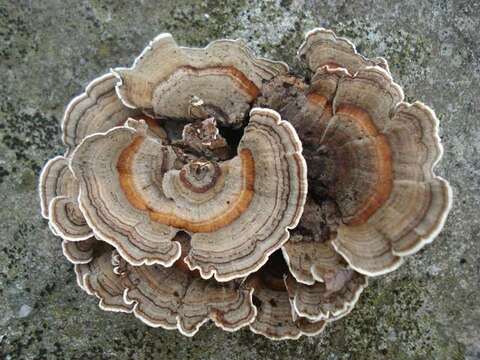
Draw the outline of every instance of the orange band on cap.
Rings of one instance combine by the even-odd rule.
[[[243,183],[241,192],[226,211],[220,215],[208,220],[198,221],[194,221],[180,217],[173,213],[160,212],[152,209],[135,187],[134,176],[132,171],[132,167],[135,156],[145,137],[137,136],[128,147],[125,148],[120,155],[117,165],[120,185],[129,202],[136,208],[148,212],[151,219],[154,221],[180,229],[196,233],[206,233],[213,232],[231,223],[239,217],[249,207],[254,195],[255,171],[255,162],[252,154],[249,149],[244,149],[240,150],[239,155],[241,159],[242,169],[242,177]]]

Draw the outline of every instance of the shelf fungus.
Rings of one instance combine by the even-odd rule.
[[[101,309],[109,311],[130,313],[133,309],[132,305],[125,302],[123,296],[125,288],[122,282],[122,277],[116,273],[115,260],[115,250],[109,245],[100,241],[95,241],[90,243],[92,256],[88,263],[80,264],[75,264],[75,270],[77,277],[77,282],[82,289],[86,291],[89,295],[95,295],[99,300],[99,305]]]
[[[281,252],[275,252],[269,259],[265,266],[258,271],[250,275],[245,281],[245,287],[253,289],[253,302],[257,309],[257,315],[254,321],[249,325],[252,331],[274,340],[293,339],[297,339],[303,335],[312,336],[321,333],[325,328],[327,321],[321,319],[314,321],[299,315],[295,310],[286,285],[286,277],[288,273],[288,268],[282,256]]]
[[[74,177],[69,167],[67,158],[61,156],[57,156],[49,161],[45,166],[40,176],[40,192],[42,216],[49,220],[49,224],[53,232],[66,240],[73,241],[79,241],[89,239],[93,234],[78,206],[77,200],[78,194],[78,183]]]
[[[221,282],[244,276],[257,269],[268,259],[268,255],[283,245],[288,239],[288,228],[295,227],[301,216],[307,192],[305,161],[301,155],[301,144],[293,128],[272,110],[253,109],[237,149],[238,155],[229,160],[218,162],[202,158],[191,160],[184,165],[180,164],[172,146],[166,146],[147,134],[143,123],[132,121],[125,126],[114,128],[108,132],[89,136],[78,146],[72,156],[71,167],[80,184],[79,202],[88,223],[98,238],[113,245],[126,260],[135,265],[152,264],[170,266],[180,257],[180,246],[172,239],[180,229],[191,234],[191,249],[185,260],[191,269],[198,269],[203,278],[214,277]]]
[[[127,304],[132,304],[134,315],[150,326],[171,329],[177,328],[184,335],[193,336],[206,321],[212,320],[215,325],[227,331],[234,331],[251,323],[257,314],[252,301],[252,290],[240,287],[239,283],[232,281],[220,283],[212,279],[204,280],[197,271],[190,271],[183,261],[190,245],[189,236],[184,233],[179,233],[176,238],[182,245],[182,256],[172,267],[165,267],[157,265],[145,266],[134,266],[119,257],[116,269],[124,278],[123,282],[125,287],[124,299]]]
[[[79,287],[98,298],[101,309],[131,313],[149,326],[178,330],[183,334],[192,337],[207,320],[230,332],[244,327],[272,339],[293,339],[320,334],[326,325],[350,314],[371,277],[394,271],[407,255],[414,254],[438,235],[450,210],[452,194],[448,183],[432,171],[443,155],[435,113],[421,102],[406,103],[401,87],[394,82],[385,58],[369,59],[359,54],[352,43],[321,27],[308,33],[297,54],[311,72],[307,79],[290,73],[286,64],[257,57],[241,40],[218,40],[201,49],[178,46],[169,33],[157,36],[129,68],[117,68],[93,81],[67,107],[62,124],[65,153],[46,162],[39,180],[41,211],[53,234],[62,238],[63,253],[74,265]]]
[[[157,117],[165,117],[174,119],[189,118],[203,119],[207,116],[214,116],[218,121],[229,125],[240,126],[249,110],[251,104],[261,93],[263,83],[280,74],[287,73],[288,69],[286,64],[255,57],[251,50],[240,40],[216,40],[204,48],[190,48],[178,46],[170,34],[161,34],[154,39],[135,61],[131,68],[118,68],[113,71],[121,79],[117,87],[119,97],[129,107],[142,110]]]

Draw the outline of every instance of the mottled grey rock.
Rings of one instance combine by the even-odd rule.
[[[227,359],[480,359],[480,118],[480,2],[467,0],[419,1],[415,0],[395,1],[387,0],[356,2],[344,0],[212,1],[42,0],[0,0],[0,357],[8,359]],[[172,331],[149,328],[129,315],[109,313],[98,309],[95,299],[86,295],[76,286],[73,268],[62,255],[59,239],[54,237],[41,217],[36,189],[39,171],[46,159],[61,153],[59,125],[65,105],[92,79],[106,72],[111,67],[128,65],[156,34],[167,31],[172,33],[181,45],[202,46],[219,37],[244,38],[262,55],[288,62],[297,73],[305,70],[293,56],[305,32],[316,26],[328,27],[354,41],[365,56],[385,56],[397,82],[403,85],[408,100],[419,99],[433,107],[440,119],[445,155],[436,172],[451,181],[454,193],[454,205],[444,230],[435,242],[413,257],[398,272],[372,280],[352,314],[330,326],[322,336],[295,341],[273,342],[244,330],[231,334],[206,325],[192,340]]]
[[[28,305],[25,305],[25,304],[21,306],[18,312],[18,316],[19,318],[23,318],[27,317],[31,313],[33,309]]]

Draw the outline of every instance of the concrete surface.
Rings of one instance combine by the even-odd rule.
[[[472,1],[346,1],[292,0],[270,1],[200,1],[0,0],[0,354],[2,359],[434,359],[480,359],[480,216],[480,87],[480,1]],[[353,40],[366,56],[385,56],[397,82],[403,85],[408,100],[419,99],[433,107],[440,118],[445,155],[436,171],[451,182],[456,200],[446,227],[437,240],[393,274],[374,279],[351,315],[329,327],[323,335],[298,341],[273,342],[244,330],[231,334],[206,325],[192,340],[172,331],[149,328],[131,316],[104,312],[96,307],[96,300],[77,288],[72,267],[61,254],[60,240],[51,234],[40,213],[36,187],[39,170],[48,158],[61,153],[59,125],[65,105],[92,79],[119,65],[130,65],[134,58],[157,33],[172,32],[180,44],[202,46],[219,37],[244,38],[262,55],[289,62],[295,71],[304,71],[293,57],[305,31],[317,26],[328,27]]]

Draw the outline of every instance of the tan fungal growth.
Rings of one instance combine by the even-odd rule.
[[[303,335],[312,336],[320,334],[324,329],[326,325],[326,321],[311,321],[304,317],[298,316],[293,309],[286,289],[270,289],[266,284],[258,283],[250,286],[254,286],[255,300],[257,304],[262,304],[257,307],[258,314],[254,322],[250,325],[250,329],[254,332],[275,340],[298,339]]]
[[[130,117],[141,114],[138,110],[132,109],[125,106],[116,95],[115,87],[117,80],[114,74],[108,73],[92,81],[86,88],[85,92],[73,99],[66,109],[62,123],[63,141],[67,147],[67,156],[87,135],[106,131],[116,126],[122,125]]]
[[[292,276],[288,276],[286,282],[287,288],[291,301],[296,313],[313,321],[324,320],[331,321],[345,315],[352,310],[362,291],[367,285],[367,278],[351,269],[341,255],[337,253],[331,243],[331,239],[335,238],[336,232],[330,230],[337,228],[331,223],[336,211],[325,201],[322,208],[309,199],[305,208],[305,212],[298,227],[292,234],[291,238],[282,248],[283,254]],[[326,234],[326,238],[321,237]]]
[[[91,82],[87,87],[84,93],[78,96],[71,101],[67,108],[62,122],[63,140],[67,148],[67,156],[58,156],[50,160],[45,166],[40,177],[39,186],[42,214],[45,218],[50,220],[50,227],[56,235],[70,241],[78,241],[87,239],[93,235],[80,210],[77,203],[78,191],[78,184],[68,166],[69,160],[68,156],[75,147],[87,136],[91,134],[105,131],[119,125],[123,125],[130,116],[147,121],[149,134],[164,139],[166,138],[166,132],[155,119],[143,115],[137,110],[133,110],[124,106],[117,96],[115,91],[116,77],[112,74],[106,74]]]
[[[127,272],[129,281],[125,295],[125,300],[129,303],[134,305],[134,315],[150,326],[171,329],[178,328],[181,333],[188,336],[192,336],[199,330],[200,326],[208,320],[212,320],[218,327],[228,331],[234,331],[250,323],[255,316],[255,309],[251,302],[251,291],[235,289],[234,284],[226,283],[217,283],[212,280],[204,280],[200,278],[194,278],[188,273],[181,271],[175,266],[167,268],[156,265],[135,267],[131,266]]]
[[[52,233],[62,238],[63,255],[74,264],[79,287],[98,298],[102,310],[130,312],[149,326],[175,330],[192,337],[209,319],[223,330],[234,331],[248,325],[251,331],[277,341],[321,334],[326,325],[350,314],[371,277],[394,271],[406,256],[418,251],[438,235],[450,210],[452,194],[449,183],[433,172],[442,155],[437,118],[430,108],[419,102],[405,103],[402,89],[394,82],[384,59],[362,57],[351,42],[319,27],[308,33],[297,54],[312,72],[306,79],[289,72],[286,64],[257,57],[241,40],[217,40],[202,48],[179,47],[170,34],[159,34],[128,68],[118,68],[92,81],[67,107],[62,123],[65,153],[46,162],[39,179],[41,211]]]
[[[297,339],[303,335],[312,336],[320,333],[325,329],[326,321],[312,321],[297,314],[292,306],[289,294],[285,283],[285,279],[288,269],[282,258],[280,253],[275,253],[270,258],[266,265],[246,279],[244,286],[253,289],[253,302],[257,309],[257,315],[254,321],[249,325],[252,331],[274,340]]]
[[[136,265],[158,263],[170,266],[180,255],[180,246],[172,240],[177,231],[170,226],[150,220],[150,214],[158,204],[167,201],[161,186],[164,171],[172,167],[176,158],[174,151],[164,146],[161,141],[147,135],[147,128],[144,122],[129,121],[128,126],[116,127],[107,132],[88,136],[75,151],[72,156],[71,167],[80,184],[79,200],[81,209],[97,238],[113,245],[125,259]],[[137,189],[143,191],[145,195],[137,194]],[[110,204],[106,208],[103,204]]]
[[[403,256],[414,253],[436,236],[442,227],[451,205],[451,192],[447,182],[432,172],[442,153],[438,133],[438,121],[432,111],[421,103],[408,104],[404,102],[402,89],[393,82],[390,73],[380,66],[358,65],[366,60],[353,52],[349,54],[350,63],[343,60],[334,67],[320,55],[337,52],[338,40],[319,30],[321,41],[307,41],[300,52],[318,60],[315,66],[310,62],[310,67],[316,71],[309,86],[294,82],[286,78],[266,86],[275,96],[264,94],[265,99],[276,99],[276,109],[294,125],[302,142],[309,171],[309,186],[312,196],[321,208],[325,202],[334,204],[338,213],[335,219],[320,232],[333,233],[327,236],[317,236],[324,241],[330,239],[335,248],[347,261],[354,270],[366,275],[378,275],[394,270],[401,264]],[[292,268],[299,281],[311,284],[315,276],[304,269],[302,274]],[[287,80],[289,90],[298,96],[289,99],[281,96]],[[315,243],[309,242],[304,252],[310,256]],[[332,211],[320,209],[322,216]]]
[[[114,245],[125,259],[135,265],[158,263],[169,266],[181,256],[178,244],[171,240],[180,229],[192,235],[192,248],[185,260],[191,269],[198,269],[205,279],[215,274],[217,280],[224,281],[247,275],[263,264],[271,253],[288,240],[288,229],[295,226],[301,215],[307,191],[305,163],[301,154],[301,146],[293,128],[273,111],[254,109],[238,148],[238,155],[230,160],[218,163],[214,161],[201,159],[191,161],[178,170],[174,168],[176,158],[173,150],[150,137],[138,125],[136,129],[128,126],[116,128],[106,133],[87,137],[74,153],[71,166],[82,185],[79,198],[82,210],[97,237]],[[104,202],[111,205],[108,209],[103,207]],[[96,157],[95,162],[90,161],[94,153]]]
[[[335,271],[331,270],[325,273],[323,282],[317,282],[312,285],[307,285],[297,282],[294,277],[290,276],[286,279],[287,289],[291,299],[292,305],[298,315],[313,321],[328,320],[333,321],[349,313],[353,308],[363,290],[367,285],[367,277],[352,270],[343,268]]]
[[[300,47],[298,51],[298,56],[306,62],[312,72],[315,72],[325,66],[332,68],[342,68],[348,70],[352,75],[362,68],[369,66],[378,66],[388,71],[388,65],[385,59],[380,57],[373,59],[368,59],[357,52],[355,47],[348,39],[337,37],[333,31],[321,28],[316,28],[306,34],[304,42]]]
[[[252,52],[242,41],[222,40],[214,41],[204,48],[190,48],[178,46],[170,34],[159,34],[135,61],[131,68],[116,68],[115,72],[120,80],[117,90],[119,96],[127,106],[140,109],[156,117],[181,118],[196,118],[205,119],[207,114],[228,125],[239,125],[250,109],[250,105],[261,93],[263,81],[268,80],[280,73],[286,73],[288,68],[285,64],[255,57]]]
[[[336,91],[331,101],[332,115],[323,127],[323,133],[318,133],[318,158],[310,165],[321,164],[328,170],[324,182],[329,196],[333,198],[341,214],[341,220],[333,244],[355,270],[367,275],[378,275],[395,269],[401,262],[401,257],[416,252],[426,243],[432,240],[442,227],[450,206],[450,188],[447,182],[433,174],[433,167],[441,155],[441,148],[438,137],[438,121],[431,110],[421,103],[408,104],[403,102],[403,94],[400,88],[393,82],[389,73],[379,67],[364,67],[353,76],[325,68],[315,75],[312,92],[319,99],[323,94],[317,90],[331,83],[333,74],[338,77]],[[331,95],[326,95],[324,104],[318,106],[328,110]]]
[[[98,241],[93,237],[83,241],[73,241],[63,240],[62,245],[62,249],[65,256],[71,263],[76,264],[85,264],[90,262],[93,258],[93,254],[94,248]]]
[[[218,281],[244,276],[259,268],[267,260],[268,256],[288,240],[289,234],[288,229],[296,226],[302,214],[307,192],[306,169],[297,135],[289,123],[281,120],[277,113],[263,109],[253,109],[250,114],[250,120],[238,147],[238,156],[229,161],[225,178],[224,190],[216,196],[216,221],[210,224],[218,226],[224,221],[229,223],[214,232],[192,235],[192,249],[185,260],[191,268],[199,269],[203,277],[210,277],[213,273]],[[235,199],[229,200],[232,193],[239,194]]]
[[[39,187],[41,201],[42,215],[49,220],[50,226],[55,234],[67,240],[74,241],[79,241],[87,239],[93,235],[91,230],[87,224],[78,206],[77,200],[78,192],[78,184],[68,166],[68,162],[66,158],[61,156],[57,156],[49,161],[44,167],[40,176]]]
[[[347,264],[340,255],[336,252],[331,244],[331,240],[336,237],[337,222],[337,210],[335,206],[332,202],[324,201],[320,206],[310,198],[306,202],[304,214],[298,226],[292,233],[290,239],[282,248],[283,254],[291,272],[297,280],[302,283],[311,285],[318,281],[323,283],[325,273],[331,270],[341,269],[345,268]]]
[[[172,267],[166,268],[158,265],[134,267],[118,258],[116,271],[122,274],[125,278],[124,282],[126,289],[123,300],[132,305],[134,315],[150,326],[171,329],[177,328],[183,334],[187,336],[193,336],[207,320],[211,320],[219,327],[227,331],[234,331],[252,322],[257,314],[252,302],[252,290],[240,288],[236,282],[219,283],[213,280],[203,280],[198,273],[190,271],[183,264],[183,258],[179,259]],[[177,235],[176,240],[182,244],[182,254],[188,253],[189,244],[186,235]]]
[[[120,312],[126,312],[128,313],[132,311],[132,306],[126,303],[123,298],[124,288],[122,281],[122,277],[114,272],[114,265],[112,261],[112,256],[114,249],[109,245],[102,242],[96,241],[93,248],[93,253],[92,260],[85,264],[76,264],[75,269],[78,284],[90,295],[96,296],[99,300],[99,305],[101,309],[109,311]]]

